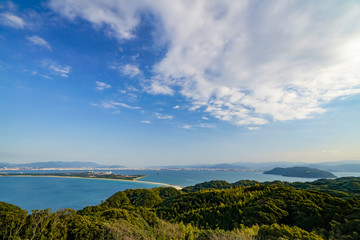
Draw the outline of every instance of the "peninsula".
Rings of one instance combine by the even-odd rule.
[[[48,177],[61,177],[82,178],[92,178],[103,179],[120,180],[124,180],[133,181],[140,178],[147,176],[145,175],[125,175],[115,174],[110,171],[108,172],[99,172],[90,171],[86,172],[78,172],[56,173],[0,173],[0,176],[27,176]]]
[[[103,172],[90,171],[86,172],[77,172],[55,173],[0,173],[0,178],[1,176],[6,177],[53,177],[76,178],[97,179],[112,180],[127,181],[131,181],[145,183],[170,187],[176,188],[176,189],[180,190],[183,188],[180,186],[171,184],[155,182],[145,181],[139,181],[137,180],[144,177],[147,175],[125,175],[115,174],[110,171],[108,172]]]

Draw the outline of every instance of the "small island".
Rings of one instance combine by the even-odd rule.
[[[61,177],[80,178],[90,178],[118,180],[124,180],[133,181],[146,176],[147,175],[125,175],[115,174],[110,171],[108,172],[101,172],[90,171],[86,172],[78,172],[68,173],[70,172],[64,173],[0,173],[0,176],[26,176],[47,177]]]
[[[262,174],[268,174],[279,175],[289,177],[312,178],[335,178],[337,177],[333,174],[329,172],[314,168],[304,167],[295,167],[283,168],[277,167],[269,171],[266,171]]]

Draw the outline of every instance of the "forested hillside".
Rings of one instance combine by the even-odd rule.
[[[116,193],[105,201],[98,205],[86,207],[78,212],[68,209],[52,212],[48,210],[34,211],[30,214],[23,210],[10,204],[0,202],[0,239],[7,239],[259,239],[360,239],[360,204],[358,178],[345,178],[333,180],[319,180],[312,183],[297,183],[291,184],[284,182],[260,183],[253,181],[242,181],[232,184],[221,181],[214,181],[193,186],[180,191],[173,188],[160,188],[127,190]]]
[[[293,177],[312,178],[336,178],[336,176],[330,172],[324,171],[319,169],[306,167],[295,167],[283,168],[277,167],[273,169],[268,171],[265,171],[264,174],[269,174],[285,176]]]

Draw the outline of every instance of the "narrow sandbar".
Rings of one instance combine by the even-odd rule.
[[[150,184],[159,185],[163,186],[172,187],[176,189],[181,190],[183,187],[176,185],[169,184],[156,182],[145,181],[137,180],[142,178],[144,177],[140,177],[133,179],[135,180],[114,179],[106,178],[95,178],[85,177],[67,176],[57,176],[39,175],[35,175],[37,176],[31,175],[26,175],[20,174],[22,175],[0,175],[0,177],[45,177],[64,178],[70,178],[87,179],[98,180],[96,179],[103,180],[117,181],[134,182]]]

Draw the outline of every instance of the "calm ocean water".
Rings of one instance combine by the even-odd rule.
[[[86,206],[95,205],[106,199],[115,193],[126,189],[158,187],[158,185],[135,182],[115,181],[111,180],[91,179],[56,178],[52,177],[0,177],[0,201],[7,202],[18,206],[26,210],[50,208],[54,211],[65,208],[80,209]],[[176,185],[185,186],[194,185],[205,181],[216,180],[225,180],[231,183],[245,179],[256,180],[261,182],[278,180],[291,182],[298,181],[312,181],[315,179],[285,177],[273,175],[267,175],[257,172],[223,171],[177,170],[117,170],[113,173],[131,175],[135,174],[148,175],[140,180],[146,181],[172,184]],[[360,176],[360,173],[343,173],[333,173],[339,177],[346,176]],[[32,173],[37,171],[28,171]]]

